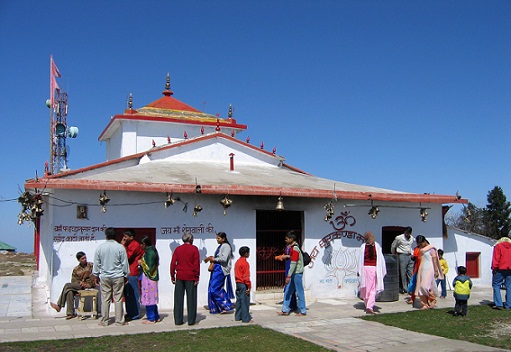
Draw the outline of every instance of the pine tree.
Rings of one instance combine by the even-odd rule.
[[[511,213],[511,204],[507,200],[501,187],[496,186],[488,193],[487,200],[488,203],[485,211],[486,235],[492,238],[498,239],[504,236],[508,236],[511,228],[511,221],[510,217]]]

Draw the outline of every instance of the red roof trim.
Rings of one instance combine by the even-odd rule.
[[[84,180],[66,179],[39,179],[38,181],[34,180],[30,180],[25,183],[25,189],[45,188],[50,189],[69,189],[141,192],[157,192],[164,193],[168,192],[181,193],[195,193],[196,184],[172,184],[129,182]],[[220,186],[212,185],[201,185],[201,192],[204,194],[223,194],[253,196],[273,196],[332,199],[332,190],[327,190],[296,188],[266,187],[256,186],[232,185],[224,185]],[[454,196],[446,195],[414,194],[406,194],[363,192],[336,191],[337,199],[365,200],[399,202],[411,202],[434,203],[449,204],[454,203],[465,204],[469,201],[465,199],[458,199]]]
[[[52,179],[59,178],[84,172],[119,163],[126,161],[140,158],[145,155],[149,155],[155,152],[178,147],[203,141],[216,138],[221,138],[229,140],[257,151],[273,157],[282,158],[274,154],[237,139],[221,132],[215,132],[215,133],[204,135],[190,139],[174,142],[168,145],[157,147],[135,154],[97,164],[77,169],[43,177],[42,179],[50,178]],[[285,164],[289,168],[297,172],[308,175],[310,174]]]
[[[106,132],[110,128],[112,124],[118,120],[131,120],[159,122],[172,123],[177,123],[194,125],[209,126],[217,126],[217,124],[221,127],[236,129],[246,130],[248,125],[233,123],[229,121],[221,119],[218,120],[218,124],[215,120],[214,122],[190,120],[186,120],[175,118],[163,117],[140,115],[129,115],[124,114],[120,115],[116,115],[111,119],[106,127],[102,132],[98,138],[100,142]]]

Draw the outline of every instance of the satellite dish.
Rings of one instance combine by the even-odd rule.
[[[78,127],[72,126],[68,128],[68,137],[72,138],[76,138],[78,134],[79,130],[78,131]]]
[[[49,108],[51,108],[51,101],[52,100],[48,99],[46,101],[46,106]]]
[[[65,125],[61,123],[57,123],[55,128],[56,134],[57,136],[61,137],[65,136],[66,132],[66,127]]]

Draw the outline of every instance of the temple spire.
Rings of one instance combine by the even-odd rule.
[[[165,96],[169,96],[173,95],[173,93],[170,89],[170,73],[167,73],[165,88],[165,90],[161,93]]]

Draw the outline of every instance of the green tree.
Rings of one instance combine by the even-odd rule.
[[[509,235],[511,227],[511,221],[510,217],[511,213],[511,204],[507,200],[505,195],[501,187],[496,186],[488,193],[487,200],[488,204],[484,212],[484,217],[486,225],[486,236],[497,239]]]

